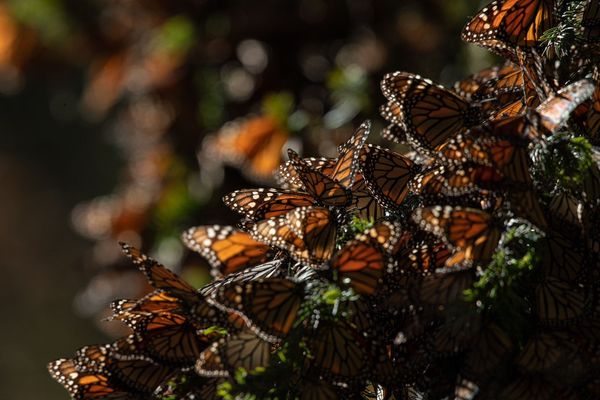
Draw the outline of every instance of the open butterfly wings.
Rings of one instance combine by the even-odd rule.
[[[222,276],[230,274],[246,268],[266,262],[271,249],[262,243],[256,241],[247,233],[232,227],[215,225],[213,226],[203,226],[191,228],[182,234],[182,240],[187,247],[197,252],[207,259],[212,268],[212,272],[213,276]]]

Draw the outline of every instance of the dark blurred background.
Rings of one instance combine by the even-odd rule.
[[[384,126],[377,109],[383,101],[378,83],[384,73],[396,70],[412,71],[447,85],[493,62],[483,52],[459,42],[461,26],[482,5],[476,0],[377,0],[368,2],[356,0],[246,1],[170,0],[4,0],[0,5],[0,266],[3,273],[0,310],[5,317],[0,334],[0,399],[65,399],[69,395],[47,375],[46,364],[53,359],[71,356],[78,347],[120,334],[120,327],[102,321],[111,299],[140,296],[147,289],[140,275],[121,258],[117,242],[122,239],[143,248],[199,286],[209,279],[204,261],[184,250],[178,239],[182,229],[196,224],[235,223],[236,216],[219,203],[221,196],[235,189],[272,183],[270,176],[284,149],[291,146],[310,156],[333,154],[334,145],[342,141],[363,118],[375,118],[377,130]],[[370,141],[380,140],[376,133]]]

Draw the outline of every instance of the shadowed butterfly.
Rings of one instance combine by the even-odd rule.
[[[445,207],[438,206],[417,209],[413,214],[414,221],[419,224],[422,229],[433,233],[452,247],[460,250],[446,261],[446,265],[449,269],[459,264],[469,266],[473,263],[484,263],[490,260],[500,239],[502,231],[502,225],[495,219],[493,215],[477,209],[458,207]]]
[[[304,298],[304,286],[289,279],[273,278],[268,278],[220,287],[211,298],[216,305],[241,316],[248,327],[262,339],[272,343],[277,342],[288,334],[294,325]]]
[[[206,301],[193,287],[163,265],[149,257],[143,254],[137,249],[124,243],[120,243],[124,252],[132,261],[144,274],[148,280],[151,286],[167,293],[167,294],[180,300],[190,315],[194,322],[207,328],[214,325],[223,326],[227,325],[228,316],[206,302]]]
[[[367,188],[380,204],[393,209],[401,206],[408,192],[408,183],[415,175],[419,171],[420,167],[407,158],[397,153],[375,146],[369,146],[362,167],[362,172]]]
[[[208,348],[201,353],[195,365],[195,370],[200,376],[211,377],[228,377],[233,375],[238,369],[242,368],[247,371],[252,371],[258,368],[264,368],[268,366],[273,348],[273,344],[262,339],[249,329],[245,329],[229,335],[215,342]]]

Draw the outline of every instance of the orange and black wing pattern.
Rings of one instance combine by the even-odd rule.
[[[237,229],[229,226],[224,226],[214,225],[212,226],[200,226],[191,228],[184,232],[182,238],[187,247],[197,252],[207,259],[212,268],[212,274],[218,277],[227,275],[252,266],[260,264],[266,261],[270,252],[270,248],[264,244],[253,239],[249,233]]]

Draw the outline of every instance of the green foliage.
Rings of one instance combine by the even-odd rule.
[[[49,44],[58,45],[63,45],[69,39],[73,29],[73,24],[69,19],[62,0],[9,0],[8,5],[12,14],[18,20],[39,32],[41,40]]]
[[[155,43],[158,49],[172,53],[180,54],[188,51],[194,43],[196,39],[196,30],[192,21],[188,18],[182,15],[169,18],[161,27],[157,34],[156,41]]]
[[[557,134],[549,139],[547,146],[541,153],[543,167],[543,171],[546,180],[565,189],[575,189],[580,186],[587,174],[593,162],[591,145],[587,139],[583,137],[573,137],[563,134]]]
[[[292,94],[288,92],[280,92],[278,93],[273,93],[268,95],[263,98],[262,105],[263,112],[276,120],[281,127],[288,127],[288,117],[292,112],[295,105],[294,99]]]

